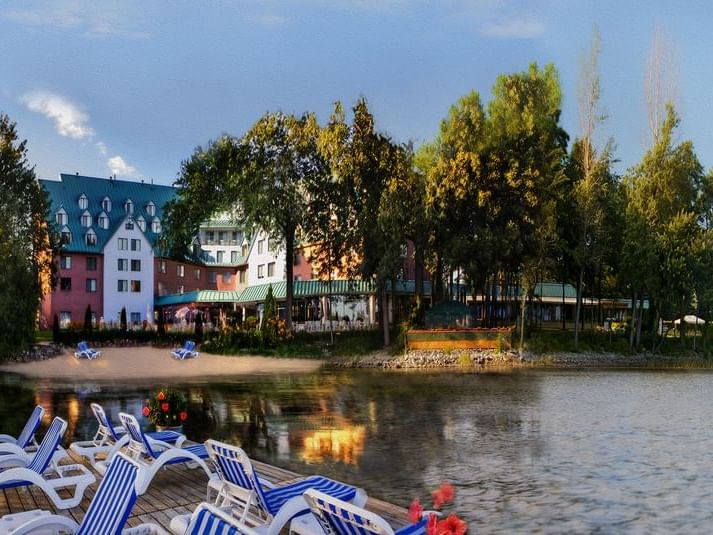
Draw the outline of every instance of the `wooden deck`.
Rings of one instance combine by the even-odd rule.
[[[175,465],[166,467],[157,474],[146,493],[138,498],[127,521],[128,527],[148,522],[159,524],[168,531],[171,518],[177,515],[191,513],[198,504],[206,499],[207,478],[204,471],[199,468],[189,469],[184,466]],[[0,516],[7,514],[36,509],[43,509],[73,518],[80,523],[102,477],[94,471],[98,481],[88,488],[79,507],[62,511],[56,509],[41,490],[34,486],[0,490]],[[396,529],[407,522],[407,511],[389,503],[369,497],[367,508],[383,517]],[[297,480],[304,477],[294,472],[256,461],[254,465],[260,476],[276,484]],[[90,468],[88,464],[68,450],[72,463],[81,463]],[[69,464],[68,459],[61,464]]]

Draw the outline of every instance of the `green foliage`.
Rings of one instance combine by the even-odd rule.
[[[60,343],[60,329],[59,320],[57,314],[55,314],[53,320],[52,337],[52,341],[56,343]]]
[[[147,400],[143,412],[144,416],[148,418],[151,423],[158,426],[178,426],[183,424],[188,416],[188,405],[186,397],[183,393],[168,387],[162,387],[156,394]]]
[[[34,341],[37,314],[42,294],[50,291],[53,284],[54,266],[52,259],[57,248],[56,233],[47,225],[49,204],[46,193],[37,181],[34,170],[26,160],[27,150],[26,141],[19,141],[15,123],[6,115],[0,112],[0,205],[0,257],[4,260],[0,273],[0,324],[3,334],[0,338],[0,356],[22,351]]]
[[[195,341],[200,343],[203,339],[203,312],[198,312],[195,319],[194,329]]]
[[[83,328],[85,333],[91,333],[92,331],[92,317],[91,319],[92,313],[91,307],[88,303],[86,310],[85,309],[84,323]]]
[[[120,329],[122,332],[126,332],[128,327],[127,322],[127,313],[125,307],[122,307],[120,314]]]
[[[278,334],[278,322],[277,303],[272,290],[272,286],[270,283],[265,300],[261,327],[263,342],[268,346],[272,346],[277,342]]]

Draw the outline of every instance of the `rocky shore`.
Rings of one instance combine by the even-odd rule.
[[[9,355],[3,359],[6,362],[25,362],[42,361],[56,357],[64,353],[65,349],[63,345],[50,342],[45,343],[39,343],[31,347],[27,350],[14,354]]]

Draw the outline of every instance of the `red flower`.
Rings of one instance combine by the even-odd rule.
[[[445,481],[437,490],[432,493],[434,508],[439,509],[444,503],[448,503],[453,501],[455,493],[454,487]]]
[[[438,524],[438,520],[435,514],[429,514],[429,516],[426,527],[426,531],[427,535],[436,535],[437,531]]]
[[[415,523],[421,520],[422,515],[424,510],[418,498],[415,498],[411,503],[408,510],[410,522]]]
[[[188,415],[186,411],[182,411],[181,413],[180,411],[179,417],[182,422],[186,420],[188,416]]]
[[[145,417],[148,417],[150,413],[150,410],[148,406],[144,406],[142,412]]]
[[[165,399],[165,395],[163,391],[159,391],[157,398],[159,401],[163,401]]]
[[[169,403],[162,403],[161,406],[162,411],[164,412],[168,412],[169,408]]]
[[[440,488],[432,492],[432,496],[433,506],[436,509],[440,509],[445,501],[443,494]]]
[[[440,521],[437,525],[435,535],[464,535],[467,530],[467,524],[456,516],[455,514],[451,514],[444,520]]]

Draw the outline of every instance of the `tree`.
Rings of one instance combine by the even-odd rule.
[[[122,332],[126,332],[128,328],[127,321],[127,313],[125,307],[122,307],[120,314],[120,329]]]
[[[165,325],[164,312],[162,308],[158,308],[158,313],[157,332],[159,336],[164,336],[166,333],[165,329]]]
[[[201,311],[197,311],[195,316],[194,333],[196,342],[201,342],[203,338],[203,314]]]
[[[0,113],[0,212],[0,255],[3,259],[3,268],[0,272],[0,323],[4,333],[0,340],[0,355],[5,355],[24,349],[34,341],[37,314],[42,296],[51,290],[54,283],[54,267],[52,260],[58,248],[58,241],[54,232],[48,225],[49,205],[46,193],[37,180],[33,169],[27,162],[27,141],[18,141],[16,126],[7,115]]]
[[[85,333],[90,334],[92,330],[92,313],[91,306],[88,304],[85,311],[83,329]]]
[[[52,338],[54,343],[59,343],[60,339],[60,329],[59,320],[57,314],[55,314],[53,320],[52,334]]]
[[[266,295],[261,326],[261,330],[263,334],[263,340],[269,345],[271,345],[277,341],[277,326],[278,318],[277,303],[272,290],[272,285],[270,284]]]

